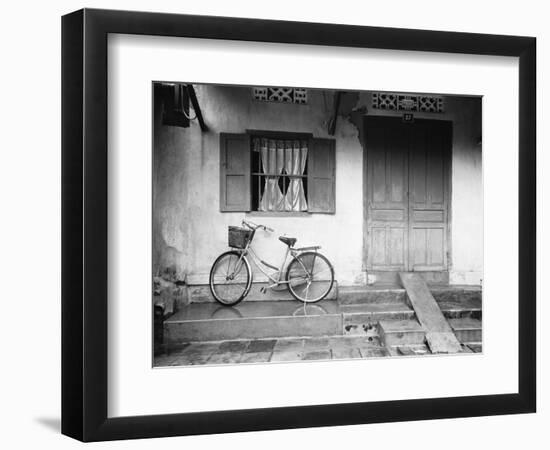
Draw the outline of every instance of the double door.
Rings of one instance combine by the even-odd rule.
[[[416,120],[412,123],[403,122],[401,118],[379,117],[366,117],[365,138],[367,157],[365,167],[366,208],[365,213],[366,228],[365,253],[367,270],[376,271],[446,271],[448,267],[448,230],[450,191],[449,187],[452,131],[452,122],[432,120]]]

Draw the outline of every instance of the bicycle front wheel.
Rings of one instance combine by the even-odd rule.
[[[214,263],[210,272],[210,289],[213,296],[221,305],[230,306],[239,303],[248,293],[250,289],[252,281],[251,268],[246,258],[237,251],[228,251],[219,256]]]
[[[334,270],[328,259],[324,256],[315,252],[304,252],[294,258],[288,267],[287,274],[288,288],[294,298],[306,303],[311,303],[319,301],[326,297],[332,288],[334,281]]]

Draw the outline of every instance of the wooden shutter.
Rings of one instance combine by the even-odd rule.
[[[308,186],[308,211],[318,213],[335,213],[335,139],[326,139],[316,138],[309,141],[308,158]]]
[[[251,176],[250,165],[251,153],[249,136],[245,134],[238,134],[220,133],[220,211],[250,211],[251,207]]]

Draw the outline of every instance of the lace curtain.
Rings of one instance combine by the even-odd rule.
[[[264,187],[259,204],[259,211],[307,211],[307,202],[305,197],[304,182],[303,177],[306,165],[308,148],[307,141],[293,140],[280,140],[260,138],[256,138],[253,145],[260,152],[261,168],[265,176],[259,177],[264,179]]]

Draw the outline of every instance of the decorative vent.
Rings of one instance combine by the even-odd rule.
[[[294,91],[294,103],[302,104],[306,104],[307,102],[307,89],[295,88]]]
[[[440,113],[444,113],[444,103],[443,98],[438,96],[418,95],[408,95],[389,93],[372,93],[372,108],[377,109],[403,111],[414,111]]]
[[[267,101],[284,103],[307,104],[307,90],[302,88],[267,87],[254,87],[252,91],[254,99],[260,101]]]

